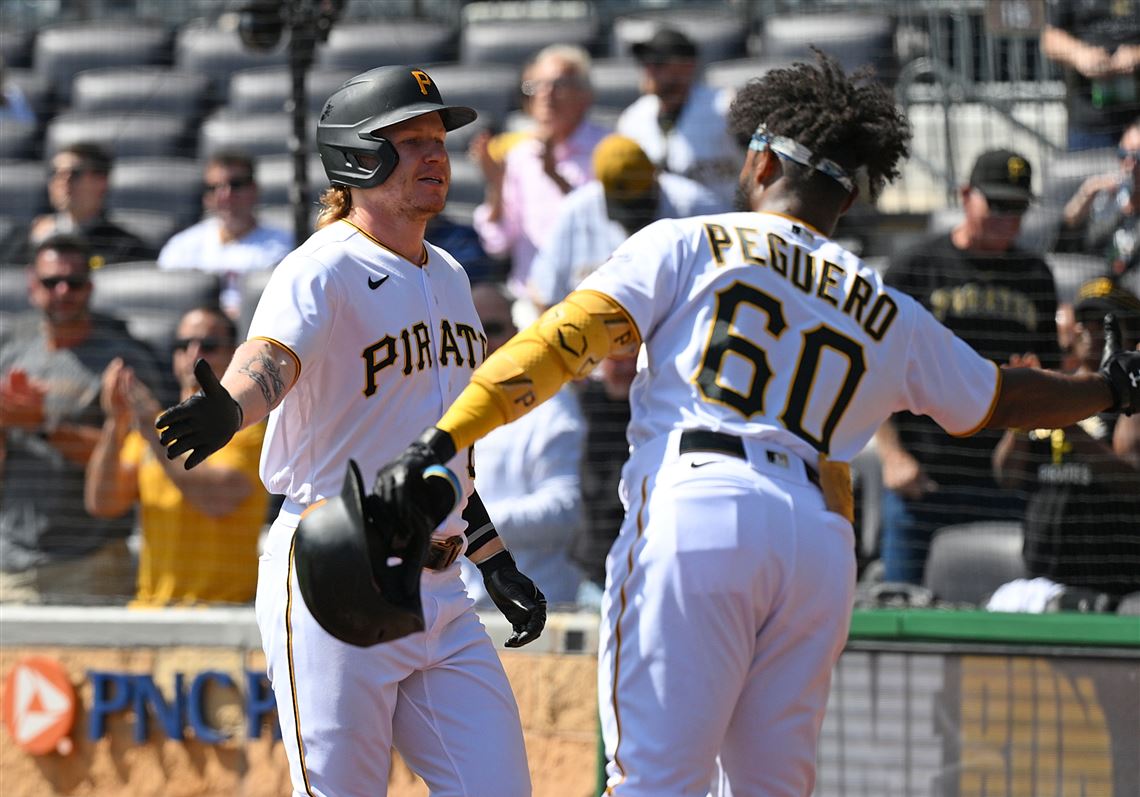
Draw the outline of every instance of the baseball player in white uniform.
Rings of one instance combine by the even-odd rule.
[[[1116,354],[1099,376],[1075,377],[1026,369],[1002,370],[980,357],[915,302],[885,286],[875,272],[828,237],[855,197],[857,171],[875,195],[896,173],[896,163],[908,152],[909,128],[890,95],[874,82],[849,78],[833,59],[819,54],[819,63],[774,70],[741,91],[732,108],[732,126],[752,136],[739,181],[743,212],[655,222],[633,236],[574,292],[487,359],[455,404],[379,477],[393,488],[527,410],[608,355],[631,353],[644,343],[649,362],[634,381],[629,438],[632,450],[621,484],[627,515],[607,564],[598,682],[608,774],[608,793],[625,797],[686,797],[706,794],[719,755],[727,792],[739,797],[806,797],[813,789],[817,742],[834,664],[846,640],[855,577],[850,461],[888,414],[903,407],[932,416],[951,433],[967,434],[986,426],[1038,426],[1046,418],[1067,423],[1110,406],[1129,409],[1140,401],[1140,388],[1128,387],[1129,372],[1140,382],[1140,353]]]
[[[259,302],[249,333],[219,383],[207,366],[196,373],[205,391],[170,410],[157,420],[170,457],[192,451],[185,465],[192,467],[237,429],[270,414],[260,469],[266,488],[287,498],[270,530],[260,565],[256,610],[296,796],[369,797],[386,793],[393,746],[436,795],[530,795],[530,781],[518,711],[501,663],[465,591],[456,558],[463,551],[488,575],[492,570],[519,588],[516,609],[526,614],[509,646],[536,638],[545,620],[545,601],[529,579],[517,572],[471,486],[474,472],[468,447],[447,462],[460,479],[465,504],[438,525],[420,583],[426,631],[372,647],[355,647],[332,637],[315,620],[298,593],[293,535],[304,509],[339,492],[348,459],[371,476],[456,397],[485,355],[486,342],[465,273],[450,255],[422,240],[427,220],[443,208],[451,175],[444,134],[476,118],[473,109],[445,105],[431,78],[421,69],[393,65],[372,70],[347,81],[326,103],[317,132],[318,148],[333,188],[323,197],[322,227],[277,266]]]

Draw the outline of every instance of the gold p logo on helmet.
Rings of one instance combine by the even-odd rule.
[[[411,73],[414,78],[418,83],[421,93],[426,96],[428,95],[428,87],[432,85],[432,81],[426,73],[421,70],[413,70]]]
[[[1026,172],[1027,168],[1027,164],[1021,157],[1013,156],[1008,159],[1007,164],[1007,170],[1011,180],[1019,180]]]

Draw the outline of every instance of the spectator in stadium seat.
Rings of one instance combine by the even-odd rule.
[[[181,460],[168,460],[153,422],[163,407],[120,358],[114,359],[102,373],[101,402],[105,418],[102,430],[86,468],[85,505],[93,517],[119,518],[138,506],[141,536],[136,603],[145,607],[209,602],[247,603],[253,600],[256,590],[258,537],[266,515],[268,496],[261,484],[258,471],[265,422],[244,429],[200,467],[186,471]],[[219,308],[199,307],[186,312],[178,323],[172,366],[183,401],[199,389],[193,367],[200,356],[218,373],[229,363],[237,344],[235,323]]]
[[[1114,600],[1140,589],[1140,417],[1101,413],[1064,429],[1006,430],[993,456],[994,473],[1000,485],[1027,490],[1028,498],[1024,521],[1024,560],[1029,578],[1046,578],[1058,584],[1108,594]],[[1125,348],[1136,344],[1140,330],[1140,299],[1105,278],[1098,278],[1081,286],[1074,309],[1076,325],[1073,347],[1081,374],[1097,372],[1104,343],[1104,314],[1116,315]]]
[[[568,550],[582,520],[583,504],[580,483],[585,428],[573,389],[568,387],[516,423],[497,429],[480,441],[475,449],[476,487],[494,524],[519,565],[542,591],[550,604],[574,604],[582,574],[569,558]],[[472,297],[486,335],[487,356],[517,332],[511,317],[512,295],[501,283],[483,283],[472,286]],[[487,594],[479,570],[465,557],[460,558],[468,593],[480,607],[490,608],[494,605]]]
[[[169,269],[196,269],[220,274],[222,278],[221,304],[233,319],[239,316],[241,303],[240,282],[242,273],[274,267],[294,248],[292,232],[259,225],[255,214],[258,198],[253,159],[241,152],[219,152],[210,157],[204,168],[203,205],[206,215],[202,221],[174,235],[162,248],[158,256],[158,267]]]
[[[593,100],[589,79],[590,57],[581,47],[554,44],[540,51],[523,70],[522,90],[525,110],[534,122],[530,136],[511,147],[502,161],[493,158],[490,148],[491,136],[487,131],[474,137],[468,154],[479,164],[487,181],[484,200],[475,210],[474,226],[487,253],[494,257],[511,256],[508,284],[519,296],[525,295],[531,264],[537,250],[547,241],[565,195],[592,178],[591,156],[595,146],[609,132],[586,119]]]
[[[0,121],[7,121],[33,125],[37,120],[36,114],[22,89],[17,85],[7,80],[7,70],[4,59],[0,56]]]
[[[965,218],[948,233],[941,233],[892,259],[884,281],[916,299],[943,324],[994,363],[1005,363],[1014,354],[1034,354],[1049,368],[1059,364],[1056,322],[1057,302],[1052,274],[1041,257],[1013,245],[1031,199],[1031,165],[1019,154],[1006,150],[990,150],[977,157],[968,183],[959,190]],[[992,476],[991,455],[1001,433],[984,430],[970,437],[951,438],[926,417],[899,412],[882,426],[875,437],[883,469],[881,552],[885,580],[921,584],[931,536],[941,526],[973,521],[1021,519],[1023,507],[1019,494],[998,488]]]
[[[1140,264],[1140,115],[1125,130],[1118,143],[1119,171],[1089,176],[1064,207],[1062,228],[1058,243],[1058,249],[1106,256],[1109,273],[1118,277]]]
[[[698,183],[678,175],[659,172],[636,141],[618,134],[612,134],[597,144],[592,157],[595,179],[576,189],[566,197],[548,241],[539,251],[532,265],[529,292],[541,309],[561,301],[585,277],[603,263],[625,239],[649,223],[662,218],[679,218],[718,212],[723,209],[716,195]]]
[[[727,131],[726,116],[733,92],[713,88],[698,80],[698,51],[694,42],[681,31],[662,26],[649,40],[634,44],[632,50],[642,69],[641,97],[622,112],[617,124],[617,132],[634,139],[662,171],[682,175],[703,184],[715,192],[722,203],[717,212],[729,210],[733,206],[743,148]]]
[[[41,242],[56,234],[80,235],[87,240],[92,254],[92,267],[97,268],[107,263],[151,259],[155,253],[142,239],[107,219],[106,203],[112,159],[99,145],[81,142],[64,147],[52,157],[48,188],[49,201],[55,212],[35,218],[28,229],[15,231],[2,246],[4,262],[15,263],[29,262],[32,253]]]
[[[125,600],[133,593],[134,565],[125,541],[132,528],[131,518],[96,520],[83,511],[84,468],[99,436],[103,419],[99,398],[101,373],[116,356],[129,364],[141,382],[155,389],[160,377],[149,348],[129,335],[123,322],[91,312],[90,250],[83,239],[59,234],[38,244],[28,276],[29,303],[36,310],[0,327],[0,510],[0,601],[76,602]]]
[[[1073,151],[1112,146],[1128,124],[1140,113],[1140,10],[1133,0],[1053,0],[1048,5],[1048,20],[1041,36],[1041,47],[1045,56],[1063,68],[1066,88],[1066,105],[1068,120],[1068,149]]]

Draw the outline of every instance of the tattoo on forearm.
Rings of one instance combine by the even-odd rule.
[[[245,374],[257,384],[268,407],[272,408],[284,392],[284,382],[279,365],[266,355],[260,354],[252,358],[239,369],[239,373]],[[253,366],[261,366],[256,371]]]

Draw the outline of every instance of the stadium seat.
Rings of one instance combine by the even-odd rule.
[[[256,67],[287,65],[287,47],[283,42],[270,52],[252,51],[245,47],[236,31],[225,30],[207,21],[195,21],[182,26],[175,35],[174,50],[174,66],[180,70],[204,75],[210,82],[211,99],[218,103],[225,103],[230,77],[236,71]]]
[[[599,22],[589,17],[565,19],[506,19],[471,21],[464,25],[460,35],[460,60],[464,63],[506,63],[520,66],[538,51],[551,44],[569,44],[582,46],[591,53],[596,53],[599,45]]]
[[[32,59],[34,43],[36,33],[33,28],[5,24],[3,34],[0,38],[0,57],[7,68],[25,69],[32,65]]]
[[[475,204],[482,202],[486,183],[482,170],[477,164],[465,157],[453,159],[451,163],[452,173],[448,196],[448,202]]]
[[[37,123],[0,118],[0,159],[35,159],[40,153],[40,146],[41,140]]]
[[[457,32],[455,28],[430,19],[396,19],[334,26],[330,32],[327,41],[317,46],[317,64],[324,69],[343,69],[359,73],[383,65],[402,64],[425,66],[435,63],[456,60]]]
[[[289,69],[285,67],[260,67],[238,71],[230,79],[226,109],[250,113],[281,112],[288,110],[286,104],[291,96],[292,84]],[[310,114],[319,114],[327,98],[348,79],[357,73],[350,70],[313,68],[306,76],[307,107]]]
[[[36,37],[34,52],[34,68],[50,80],[61,108],[69,104],[73,77],[81,71],[100,67],[169,64],[171,55],[171,39],[168,29],[163,25],[119,19],[112,22],[88,22],[44,28]]]
[[[925,568],[924,585],[940,600],[956,603],[982,604],[1002,584],[1026,576],[1022,555],[1023,530],[1020,523],[1007,521],[984,521],[943,527],[934,533]]]
[[[695,9],[678,6],[673,8],[622,16],[615,20],[612,28],[610,51],[613,56],[619,58],[632,58],[632,44],[649,39],[659,27],[668,26],[682,31],[697,45],[699,58],[704,63],[740,58],[747,54],[748,25],[739,13],[709,9]]]
[[[259,223],[266,226],[288,231],[294,231],[294,211],[292,206],[288,204],[280,204],[276,205],[259,205],[256,212]],[[320,206],[315,203],[309,208],[308,217],[308,224],[301,238],[302,241],[316,229],[316,221],[320,211]]]
[[[148,157],[144,158],[123,158],[115,162],[111,173],[107,205],[112,210],[160,210],[174,216],[180,224],[187,224],[198,219],[202,212],[202,166],[196,160],[185,158]]]
[[[591,66],[590,74],[595,106],[623,110],[640,97],[640,89],[641,71],[637,64],[628,59],[607,59],[595,59]]]
[[[445,144],[451,156],[453,164],[456,157],[466,157],[466,152],[473,138],[483,131],[493,131],[504,129],[511,115],[509,112],[505,117],[497,117],[492,113],[476,107],[476,111],[479,115],[474,122],[447,133]]]
[[[712,87],[737,91],[753,79],[761,77],[772,69],[786,66],[791,63],[791,59],[740,58],[709,63],[705,70],[705,80]]]
[[[176,115],[104,112],[70,111],[58,115],[48,123],[45,139],[45,157],[49,157],[63,147],[73,143],[89,141],[102,146],[115,158],[128,157],[171,157],[186,154],[189,128],[187,119]]]
[[[888,15],[874,15],[854,13],[829,13],[823,14],[787,14],[770,16],[765,19],[760,47],[762,56],[767,59],[812,59],[812,45],[835,57],[847,71],[866,65],[872,65],[882,83],[892,84],[897,76],[898,66],[894,48],[895,21]]]
[[[205,159],[215,152],[222,150],[240,150],[255,158],[264,156],[288,154],[289,139],[292,131],[292,117],[286,112],[248,113],[238,112],[223,108],[210,115],[200,127],[198,157]],[[315,130],[315,122],[307,126],[308,131]]]
[[[44,165],[41,161],[14,160],[1,160],[0,165],[0,216],[27,222],[37,215],[50,209],[47,198],[46,186],[48,177]]]
[[[108,212],[109,219],[140,238],[155,251],[159,251],[172,235],[187,225],[185,217],[159,209],[148,210],[142,209],[118,209]]]
[[[1116,147],[1070,152],[1059,152],[1039,165],[1037,169],[1041,176],[1041,189],[1040,204],[1060,208],[1075,194],[1084,180],[1091,175],[1118,172],[1120,167],[1116,154]]]
[[[243,340],[247,333],[259,300],[273,269],[263,269],[249,272],[242,275],[240,284],[241,304],[237,321],[238,329],[238,339]]]
[[[109,67],[84,71],[76,75],[71,89],[71,108],[75,110],[96,111],[162,113],[194,119],[202,115],[206,106],[208,80],[203,74],[177,71],[166,67],[134,67]]]
[[[6,265],[0,268],[0,313],[15,315],[21,313],[29,311],[31,307],[28,302],[27,270],[23,267]]]
[[[500,122],[510,110],[520,107],[520,69],[514,65],[488,63],[473,69],[468,65],[458,63],[436,64],[430,68],[430,74],[435,81],[446,103],[466,105],[476,108],[481,114],[490,115],[492,124]]]
[[[218,304],[220,285],[217,275],[194,270],[163,270],[148,262],[114,265],[93,271],[92,310],[120,317],[126,321],[131,334],[147,343],[168,362],[179,317],[187,310],[199,305]]]
[[[294,179],[294,163],[291,155],[273,155],[259,158],[256,163],[256,179],[260,203],[266,205],[285,205],[290,202],[289,191]],[[308,157],[307,178],[309,189],[307,201],[314,204],[329,184],[321,160],[316,154]]]

